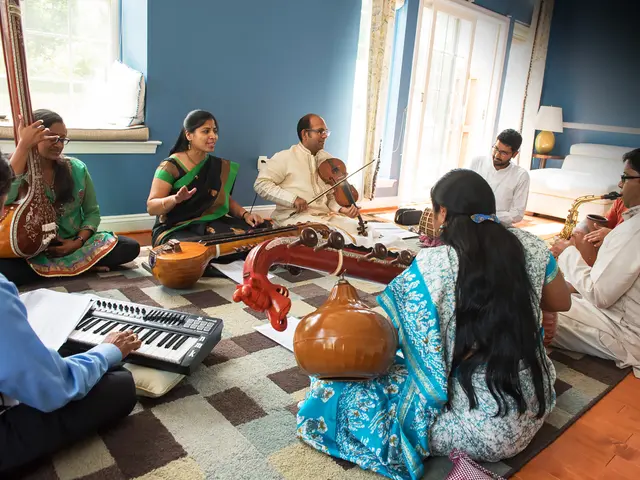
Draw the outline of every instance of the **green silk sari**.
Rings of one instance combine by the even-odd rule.
[[[85,164],[76,158],[67,157],[72,175],[74,187],[73,201],[60,205],[56,205],[55,191],[45,183],[45,192],[48,198],[56,207],[58,214],[57,222],[58,230],[58,236],[63,239],[72,239],[82,230],[90,230],[94,233],[81,248],[64,257],[50,257],[46,251],[34,257],[27,260],[32,269],[43,277],[75,276],[88,270],[111,251],[117,243],[117,236],[110,232],[97,232],[100,222],[100,212],[92,179]],[[18,197],[20,189],[26,183],[26,174],[16,176],[13,182],[6,200],[6,204],[13,203]]]
[[[183,186],[189,189],[197,188],[195,194],[189,199],[177,205],[168,213],[157,217],[156,223],[153,229],[152,236],[153,245],[159,245],[165,242],[178,231],[185,230],[193,231],[194,235],[212,233],[231,223],[237,222],[222,221],[229,213],[231,193],[239,170],[239,164],[210,155],[189,171],[181,162],[177,156],[173,155],[162,162],[156,171],[154,176],[170,184],[171,188],[170,195],[177,193]],[[248,227],[242,220],[238,226]]]

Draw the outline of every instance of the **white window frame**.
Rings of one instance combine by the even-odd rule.
[[[413,191],[413,181],[417,159],[407,160],[413,152],[409,147],[411,143],[416,141],[409,133],[410,123],[415,114],[414,109],[421,108],[420,119],[422,123],[426,102],[422,100],[417,103],[416,98],[421,87],[417,82],[417,67],[421,55],[425,54],[420,50],[421,28],[425,7],[436,7],[472,22],[473,26],[472,37],[475,33],[476,15],[481,15],[494,21],[501,25],[504,37],[500,42],[498,50],[503,59],[507,53],[507,38],[509,22],[508,18],[504,16],[464,0],[420,0],[415,42],[411,74],[409,101],[407,108],[407,120],[406,133],[403,142],[403,154],[399,182],[399,193],[400,203],[419,203],[429,201],[427,189],[416,196]],[[495,124],[500,112],[498,101],[500,90],[500,84],[492,94],[492,107],[486,111],[491,112],[487,120],[492,132],[495,128]],[[429,60],[427,64],[425,91],[427,91],[431,64],[430,58],[432,54],[433,36],[436,31],[432,31],[428,52]],[[500,83],[502,78],[504,62],[497,62],[494,71],[494,78]],[[469,66],[473,56],[469,56]],[[418,132],[422,130],[421,123]],[[491,137],[487,132],[487,138]],[[414,148],[417,153],[420,150]]]
[[[163,142],[153,140],[145,141],[125,141],[103,140],[96,140],[94,141],[72,141],[65,149],[65,153],[70,155],[85,154],[155,154],[158,146]],[[122,0],[110,0],[111,6],[111,58],[114,60],[121,60],[122,46],[122,37],[121,30],[122,26],[121,15],[122,10],[121,5]],[[6,139],[0,139],[0,149],[4,154],[9,154],[15,152],[15,144],[14,140]],[[52,37],[66,37],[66,35],[56,34],[51,34]],[[6,77],[1,77],[0,80],[6,85]],[[73,82],[69,81],[69,88],[72,88]],[[25,28],[25,33],[29,30]],[[6,114],[11,115],[10,111]]]

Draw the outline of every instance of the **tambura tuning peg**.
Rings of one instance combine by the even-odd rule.
[[[154,249],[158,253],[178,253],[182,251],[180,245],[180,241],[176,239],[170,239],[164,244]]]
[[[386,258],[388,254],[388,250],[384,245],[380,243],[376,243],[369,253],[362,258],[366,259],[375,258],[382,260]]]
[[[338,232],[334,231],[329,234],[327,241],[315,247],[313,251],[318,251],[323,249],[330,248],[338,250],[342,250],[345,245],[345,241],[343,236]]]
[[[398,254],[397,258],[391,262],[392,265],[401,264],[399,265],[410,266],[413,261],[415,257],[416,256],[409,251],[407,250],[403,250],[398,253]]]
[[[315,247],[319,241],[317,232],[313,228],[307,227],[302,230],[298,239],[297,239],[288,245],[288,249],[298,245],[303,245],[309,247]]]

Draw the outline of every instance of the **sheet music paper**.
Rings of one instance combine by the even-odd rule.
[[[379,234],[383,237],[396,237],[400,239],[416,238],[420,236],[416,233],[398,226],[393,223],[381,222],[368,222],[367,226]]]
[[[271,323],[267,323],[259,326],[254,327],[255,330],[284,347],[293,352],[293,339],[295,331],[301,320],[295,317],[287,317],[287,327],[284,332],[280,332],[274,329],[271,325]]]
[[[243,274],[244,260],[237,260],[228,264],[213,264],[214,267],[221,272],[226,276],[237,283],[243,283]],[[274,278],[273,274],[270,273],[266,276],[270,279]]]
[[[62,346],[79,321],[87,311],[93,298],[88,295],[69,294],[46,289],[39,289],[23,293],[19,296],[26,307],[29,323],[44,345],[52,349],[57,350]]]

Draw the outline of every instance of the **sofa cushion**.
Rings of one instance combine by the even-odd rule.
[[[619,173],[614,179],[610,173],[608,176],[596,175],[590,172],[574,171],[570,171],[563,169],[553,169],[549,168],[530,171],[530,192],[573,199],[586,195],[601,195],[618,189],[617,184],[619,180]]]
[[[612,159],[621,161],[624,154],[634,149],[626,147],[598,144],[581,143],[577,144],[573,144],[570,149],[570,155],[583,155],[587,156]]]
[[[623,169],[622,157],[615,159],[591,156],[570,154],[566,156],[561,169],[565,171],[586,173],[600,179],[600,181],[609,183],[613,181],[618,182]]]

